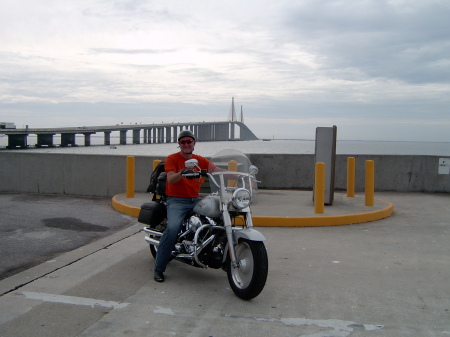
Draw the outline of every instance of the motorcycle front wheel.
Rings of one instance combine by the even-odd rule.
[[[268,272],[268,259],[266,250],[263,242],[257,241],[242,240],[235,246],[236,258],[239,264],[237,268],[233,268],[231,261],[228,257],[227,266],[227,274],[229,283],[234,293],[240,298],[245,300],[249,300],[259,295],[265,285]]]

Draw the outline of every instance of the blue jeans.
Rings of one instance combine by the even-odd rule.
[[[166,202],[167,214],[167,226],[164,231],[157,249],[157,254],[155,264],[155,269],[161,272],[165,272],[171,253],[174,248],[176,242],[177,236],[181,229],[184,218],[189,211],[193,209],[196,204],[202,199],[200,198],[190,198],[168,197]]]

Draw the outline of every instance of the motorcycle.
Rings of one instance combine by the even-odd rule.
[[[222,269],[227,272],[227,278],[233,292],[241,299],[249,300],[259,295],[265,286],[268,272],[268,258],[264,243],[265,237],[253,227],[250,205],[257,195],[257,181],[255,176],[258,170],[248,159],[245,155],[235,150],[225,150],[212,157],[210,161],[224,170],[210,173],[200,169],[196,159],[186,160],[185,165],[191,172],[184,175],[204,180],[209,183],[210,190],[184,219],[181,230],[178,235],[175,247],[171,255],[171,260],[179,261],[196,267],[205,268]],[[138,220],[146,225],[143,230],[146,234],[145,239],[150,246],[151,254],[155,259],[159,242],[166,225],[166,213],[164,197],[153,197],[153,202],[142,205]],[[228,165],[234,166],[231,171]]]

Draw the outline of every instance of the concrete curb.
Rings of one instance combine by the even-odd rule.
[[[323,216],[287,217],[253,216],[253,222],[255,227],[309,227],[330,226],[349,225],[354,224],[374,221],[389,217],[393,212],[393,204],[383,200],[387,205],[384,209],[369,212],[352,214]],[[376,199],[380,201],[382,200]]]
[[[355,224],[374,221],[389,217],[393,212],[393,204],[387,201],[376,199],[377,203],[377,209],[369,212],[364,211],[347,214],[343,214],[327,215],[319,214],[312,216],[263,216],[253,215],[253,223],[255,227],[303,227],[334,226]],[[138,198],[132,199],[127,199],[124,194],[118,194],[112,198],[112,207],[116,210],[120,212],[134,217],[138,217],[141,205],[144,201]],[[357,196],[351,199],[362,199]]]
[[[125,204],[118,200],[118,198],[125,194],[117,194],[119,195],[115,195],[112,199],[112,207],[116,210],[120,212],[134,217],[138,217],[140,211],[140,207],[137,207],[130,205]]]

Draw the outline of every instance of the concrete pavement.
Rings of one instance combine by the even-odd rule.
[[[450,261],[449,194],[397,193],[376,193],[376,199],[386,200],[395,205],[395,211],[389,218],[347,226],[287,228],[267,227],[257,228],[265,235],[269,259],[269,274],[266,286],[260,295],[251,301],[243,301],[236,297],[229,288],[225,273],[220,270],[202,270],[172,261],[166,273],[166,282],[160,284],[152,281],[153,261],[139,224],[134,224],[113,234],[61,255],[47,262],[0,281],[0,336],[215,336],[359,336],[450,336]],[[277,208],[287,205],[271,205],[273,215]],[[48,268],[54,263],[58,264],[57,268]]]

